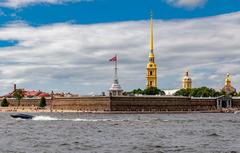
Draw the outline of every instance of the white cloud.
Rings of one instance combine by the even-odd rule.
[[[192,9],[197,7],[201,7],[208,1],[206,0],[166,0],[167,3],[174,6],[184,8]]]
[[[70,2],[88,1],[93,1],[91,0],[6,0],[2,2],[0,2],[0,6],[15,8],[18,8],[23,7],[29,5],[37,4],[41,3],[56,4],[60,4]]]
[[[0,93],[4,93],[10,90],[11,82],[18,82],[21,87],[46,90],[70,91],[82,94],[93,92],[97,93],[108,90],[112,81],[113,65],[107,61],[116,53],[119,55],[119,68],[120,82],[124,89],[128,90],[139,87],[144,89],[145,83],[145,69],[148,58],[149,44],[149,25],[148,21],[135,21],[131,22],[110,23],[87,25],[80,25],[68,23],[56,24],[37,27],[32,27],[22,23],[16,23],[0,28],[0,40],[18,40],[18,45],[12,47],[0,48],[0,82],[1,86],[10,88],[4,88]],[[190,70],[194,86],[201,86],[205,85],[219,89],[223,86],[226,73],[231,73],[234,86],[240,88],[239,80],[240,72],[237,67],[240,67],[239,53],[240,45],[240,33],[239,29],[240,23],[240,12],[236,13],[207,18],[186,20],[168,21],[164,21],[158,20],[154,22],[155,40],[155,50],[156,62],[158,66],[158,82],[159,88],[179,88],[181,85],[181,78],[186,68]]]

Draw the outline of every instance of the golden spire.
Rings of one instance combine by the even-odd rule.
[[[147,83],[147,88],[156,87],[157,87],[157,66],[154,60],[155,57],[154,56],[153,49],[154,51],[153,36],[153,20],[152,13],[151,11],[150,26],[150,48],[149,57],[149,61],[147,65],[146,73]]]
[[[151,54],[153,52],[154,48],[153,35],[153,14],[151,11],[151,15],[150,18],[151,16],[150,21],[150,48]]]
[[[185,76],[189,77],[187,76],[189,76],[189,72],[188,69],[185,69]]]

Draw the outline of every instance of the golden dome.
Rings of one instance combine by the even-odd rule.
[[[228,72],[225,80],[225,85],[227,85],[231,84],[231,80],[230,75]]]

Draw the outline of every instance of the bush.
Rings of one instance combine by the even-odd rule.
[[[40,107],[42,108],[46,106],[46,101],[45,97],[41,97],[39,104],[39,108]]]
[[[1,106],[4,107],[8,107],[9,105],[9,104],[6,98],[4,98],[1,103]]]

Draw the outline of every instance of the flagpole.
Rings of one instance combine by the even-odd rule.
[[[115,80],[117,80],[117,54],[115,54],[116,59],[115,62]]]

